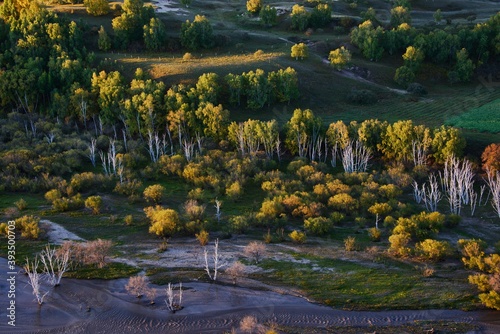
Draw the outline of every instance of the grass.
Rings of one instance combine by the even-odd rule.
[[[263,261],[260,265],[263,269],[271,271],[265,277],[255,276],[271,284],[281,284],[297,288],[313,300],[332,307],[353,310],[413,309],[445,309],[450,308],[469,309],[475,306],[475,300],[470,288],[466,282],[466,275],[456,271],[451,278],[442,278],[438,276],[431,278],[425,278],[418,272],[412,268],[402,268],[398,266],[393,266],[387,261],[382,265],[367,266],[359,263],[310,255],[295,255],[299,259],[309,260],[308,263],[283,262],[269,259]]]
[[[499,133],[500,131],[500,115],[499,111],[500,107],[500,99],[496,99],[496,100],[476,108],[470,110],[458,116],[453,117],[445,122],[447,124],[453,126],[482,132]]]
[[[83,266],[65,273],[65,277],[83,279],[110,279],[127,278],[132,276],[140,272],[140,269],[123,263],[112,262],[101,268],[94,266]]]

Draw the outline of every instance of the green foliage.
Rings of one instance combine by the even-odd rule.
[[[471,109],[457,116],[451,118],[446,121],[447,125],[483,132],[485,131],[493,133],[498,133],[500,126],[500,115],[497,110],[500,106],[500,98],[489,103],[483,105],[477,108]]]
[[[194,50],[211,48],[214,44],[214,38],[212,26],[206,17],[200,15],[196,15],[193,23],[188,20],[182,24],[181,29],[181,42],[182,46],[190,50]]]
[[[166,38],[166,33],[165,28],[161,20],[157,18],[151,18],[148,24],[143,26],[144,35],[143,35],[146,48],[150,51],[157,51],[163,48]]]
[[[304,220],[304,228],[309,232],[315,235],[325,235],[329,233],[333,228],[333,223],[330,219],[323,217],[311,217]]]
[[[304,157],[306,153],[305,148],[308,144],[309,140],[317,134],[321,128],[322,122],[321,118],[315,116],[313,112],[309,109],[304,110],[300,109],[295,109],[291,118],[286,125],[286,144],[289,150],[294,154],[298,153],[299,157]]]
[[[331,65],[337,70],[341,70],[347,67],[351,61],[351,55],[350,51],[343,46],[340,47],[340,48],[330,51],[328,59],[329,59]]]
[[[238,200],[242,196],[243,192],[243,189],[240,182],[238,181],[234,181],[236,182],[232,182],[226,189],[226,196],[230,199],[234,201]]]
[[[155,234],[158,236],[165,237],[170,236],[175,233],[179,225],[180,221],[178,213],[174,210],[170,209],[165,209],[160,206],[154,207],[148,207],[144,209],[145,214],[150,219],[151,225],[149,229],[149,233]]]
[[[410,24],[411,22],[410,10],[406,7],[402,6],[395,6],[395,7],[391,9],[391,18],[390,22],[391,26],[396,27],[403,23],[407,23]]]
[[[102,206],[102,198],[99,196],[89,196],[85,201],[85,207],[86,207],[92,210],[92,213],[95,215],[99,214]]]
[[[472,61],[469,57],[468,51],[463,47],[461,50],[456,53],[456,63],[453,71],[454,75],[449,79],[453,83],[457,81],[460,82],[469,82],[472,76],[475,67]]]
[[[246,5],[246,7],[247,11],[253,14],[255,14],[259,13],[260,10],[261,12],[262,5],[263,7],[262,0],[247,0]]]
[[[407,234],[414,238],[418,240],[426,239],[438,233],[442,228],[444,224],[445,217],[446,216],[438,212],[426,213],[428,212],[422,212],[417,215],[413,215],[409,218],[402,217],[397,220],[397,224],[393,231],[393,234]]]
[[[394,80],[397,83],[401,86],[406,87],[415,80],[415,74],[413,70],[409,67],[405,65],[398,68],[397,69],[395,73]]]
[[[364,105],[368,105],[376,103],[378,99],[377,95],[372,91],[367,89],[352,89],[346,98],[352,103]]]
[[[311,14],[310,15],[309,21],[312,27],[316,28],[320,28],[325,26],[330,23],[331,19],[332,11],[331,6],[328,4],[318,4],[313,10]]]
[[[103,26],[101,26],[98,32],[98,49],[105,52],[111,49],[111,39],[105,30]]]
[[[234,216],[229,219],[230,226],[231,230],[232,231],[236,233],[245,233],[248,229],[250,225],[249,220],[249,218],[245,215],[237,215],[239,216]]]
[[[143,193],[144,197],[148,202],[152,202],[156,204],[160,203],[163,197],[165,192],[165,188],[162,185],[156,184],[146,187]]]
[[[15,202],[14,203],[14,204],[19,211],[21,211],[25,210],[28,206],[27,202],[22,198]]]
[[[438,261],[442,260],[451,253],[451,249],[449,243],[446,241],[440,241],[432,239],[428,239],[416,244],[415,249],[417,254],[428,260],[433,261]]]
[[[296,60],[300,59],[302,60],[308,57],[308,47],[306,44],[302,43],[300,43],[293,45],[291,48],[291,57],[296,59]]]
[[[277,24],[277,9],[274,7],[269,6],[271,5],[267,5],[262,7],[259,14],[260,19],[263,24],[264,25],[269,27]]]
[[[100,16],[108,14],[110,10],[109,1],[107,0],[84,0],[83,2],[88,14],[95,16]]]
[[[300,231],[294,230],[288,235],[292,241],[293,242],[298,244],[302,244],[305,243],[307,238],[305,233]]]

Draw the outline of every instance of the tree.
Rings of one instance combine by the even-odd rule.
[[[102,198],[99,196],[89,196],[85,201],[85,207],[91,209],[93,214],[96,215],[100,213],[100,210],[102,206]]]
[[[310,15],[308,11],[306,10],[304,6],[301,6],[297,4],[295,4],[292,8],[291,16],[292,22],[292,28],[300,31],[304,31],[307,27],[309,23],[309,19]]]
[[[84,0],[84,5],[86,8],[88,14],[95,16],[100,16],[105,15],[109,13],[110,9],[109,1],[107,0]]]
[[[420,49],[413,46],[409,46],[406,50],[402,57],[404,59],[405,65],[409,68],[414,72],[416,72],[424,59],[424,54]]]
[[[437,9],[433,15],[433,17],[436,23],[439,24],[441,23],[439,22],[441,22],[443,18],[442,14],[441,9]]]
[[[300,57],[301,60],[308,57],[308,47],[306,44],[302,43],[298,43],[298,44],[293,45],[291,49],[291,57],[296,59],[297,61]]]
[[[152,233],[162,237],[170,236],[176,231],[180,221],[178,213],[172,209],[165,209],[159,206],[154,207],[148,207],[144,209],[144,211],[149,219],[151,223],[151,225],[149,229],[149,233]]]
[[[492,143],[485,148],[481,156],[482,163],[483,165],[483,170],[488,170],[494,173],[498,171],[500,171],[500,143]]]
[[[456,53],[456,63],[454,69],[458,79],[458,81],[462,82],[466,82],[470,81],[475,67],[472,61],[469,57],[467,50],[463,48]]]
[[[391,9],[391,18],[390,22],[391,26],[396,27],[403,23],[407,23],[410,24],[411,22],[410,10],[408,8],[401,6],[397,6]]]
[[[407,66],[402,66],[398,68],[397,67],[394,79],[395,82],[404,87],[406,87],[415,80],[415,74],[413,70]]]
[[[251,13],[252,14],[258,14],[262,7],[262,0],[247,0],[246,5],[247,11]]]
[[[162,200],[165,191],[164,187],[158,184],[157,184],[146,187],[143,193],[145,199],[149,202],[153,202],[157,204]]]
[[[203,134],[206,136],[211,138],[215,141],[219,141],[226,138],[227,132],[227,126],[229,123],[229,111],[223,108],[224,107],[220,104],[216,106],[209,102],[210,103],[202,103],[199,108],[195,112],[196,116],[202,121],[203,127]]]
[[[434,130],[432,142],[432,155],[437,163],[443,164],[449,158],[453,156],[456,157],[461,157],[466,146],[466,142],[461,133],[459,129],[452,127],[446,127],[444,125]]]
[[[296,71],[292,68],[289,67],[284,70],[280,69],[277,71],[270,72],[268,76],[268,81],[271,87],[272,91],[272,97],[280,102],[289,102],[293,99],[297,98],[299,94],[298,83],[298,79]]]
[[[166,37],[166,33],[165,28],[161,20],[157,18],[151,18],[149,24],[144,25],[143,29],[144,33],[144,42],[148,50],[153,51],[157,51],[162,48]]]
[[[91,82],[92,92],[97,98],[97,102],[101,110],[100,114],[104,123],[107,124],[114,124],[118,118],[120,107],[120,101],[122,100],[125,93],[124,80],[120,72],[116,71],[108,73],[105,70],[98,73],[93,72]]]
[[[314,116],[313,112],[309,109],[304,110],[300,109],[295,109],[292,117],[286,125],[287,131],[287,137],[286,144],[292,153],[298,153],[300,157],[305,157],[309,146],[314,144],[318,139],[322,123],[321,118]]]
[[[269,6],[271,5],[265,5],[260,11],[259,16],[261,21],[264,25],[269,27],[277,24],[277,9],[274,7]]]
[[[264,243],[255,241],[251,241],[244,249],[244,252],[245,256],[253,258],[253,259],[257,265],[261,259],[266,255],[266,247]]]
[[[247,107],[251,109],[259,109],[263,107],[265,103],[270,101],[269,97],[270,95],[270,86],[268,81],[268,77],[262,69],[257,69],[255,72],[251,71],[243,74],[243,78],[245,82],[245,92],[247,96]]]
[[[351,60],[351,55],[350,51],[343,46],[340,47],[340,48],[330,51],[328,59],[329,59],[331,65],[337,70],[341,70],[347,67]]]
[[[214,44],[214,38],[212,26],[206,17],[201,15],[196,15],[195,19],[192,23],[188,20],[182,24],[181,29],[181,44],[188,49],[193,50],[197,50],[203,48],[211,48]]]
[[[105,30],[103,26],[101,26],[98,32],[98,46],[99,50],[107,52],[109,49],[111,49],[111,39]]]
[[[309,21],[314,28],[318,28],[326,26],[331,20],[332,10],[329,4],[323,4],[319,3],[313,10],[310,16],[310,17]]]

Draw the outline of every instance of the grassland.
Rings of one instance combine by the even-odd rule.
[[[457,127],[481,132],[500,133],[500,99],[498,99],[480,107],[472,109],[458,116],[452,118],[446,121],[446,124]]]

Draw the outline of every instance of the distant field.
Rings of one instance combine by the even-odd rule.
[[[496,99],[496,100],[477,108],[472,109],[458,116],[452,118],[447,121],[446,124],[461,128],[469,129],[483,132],[500,133],[500,99]]]

